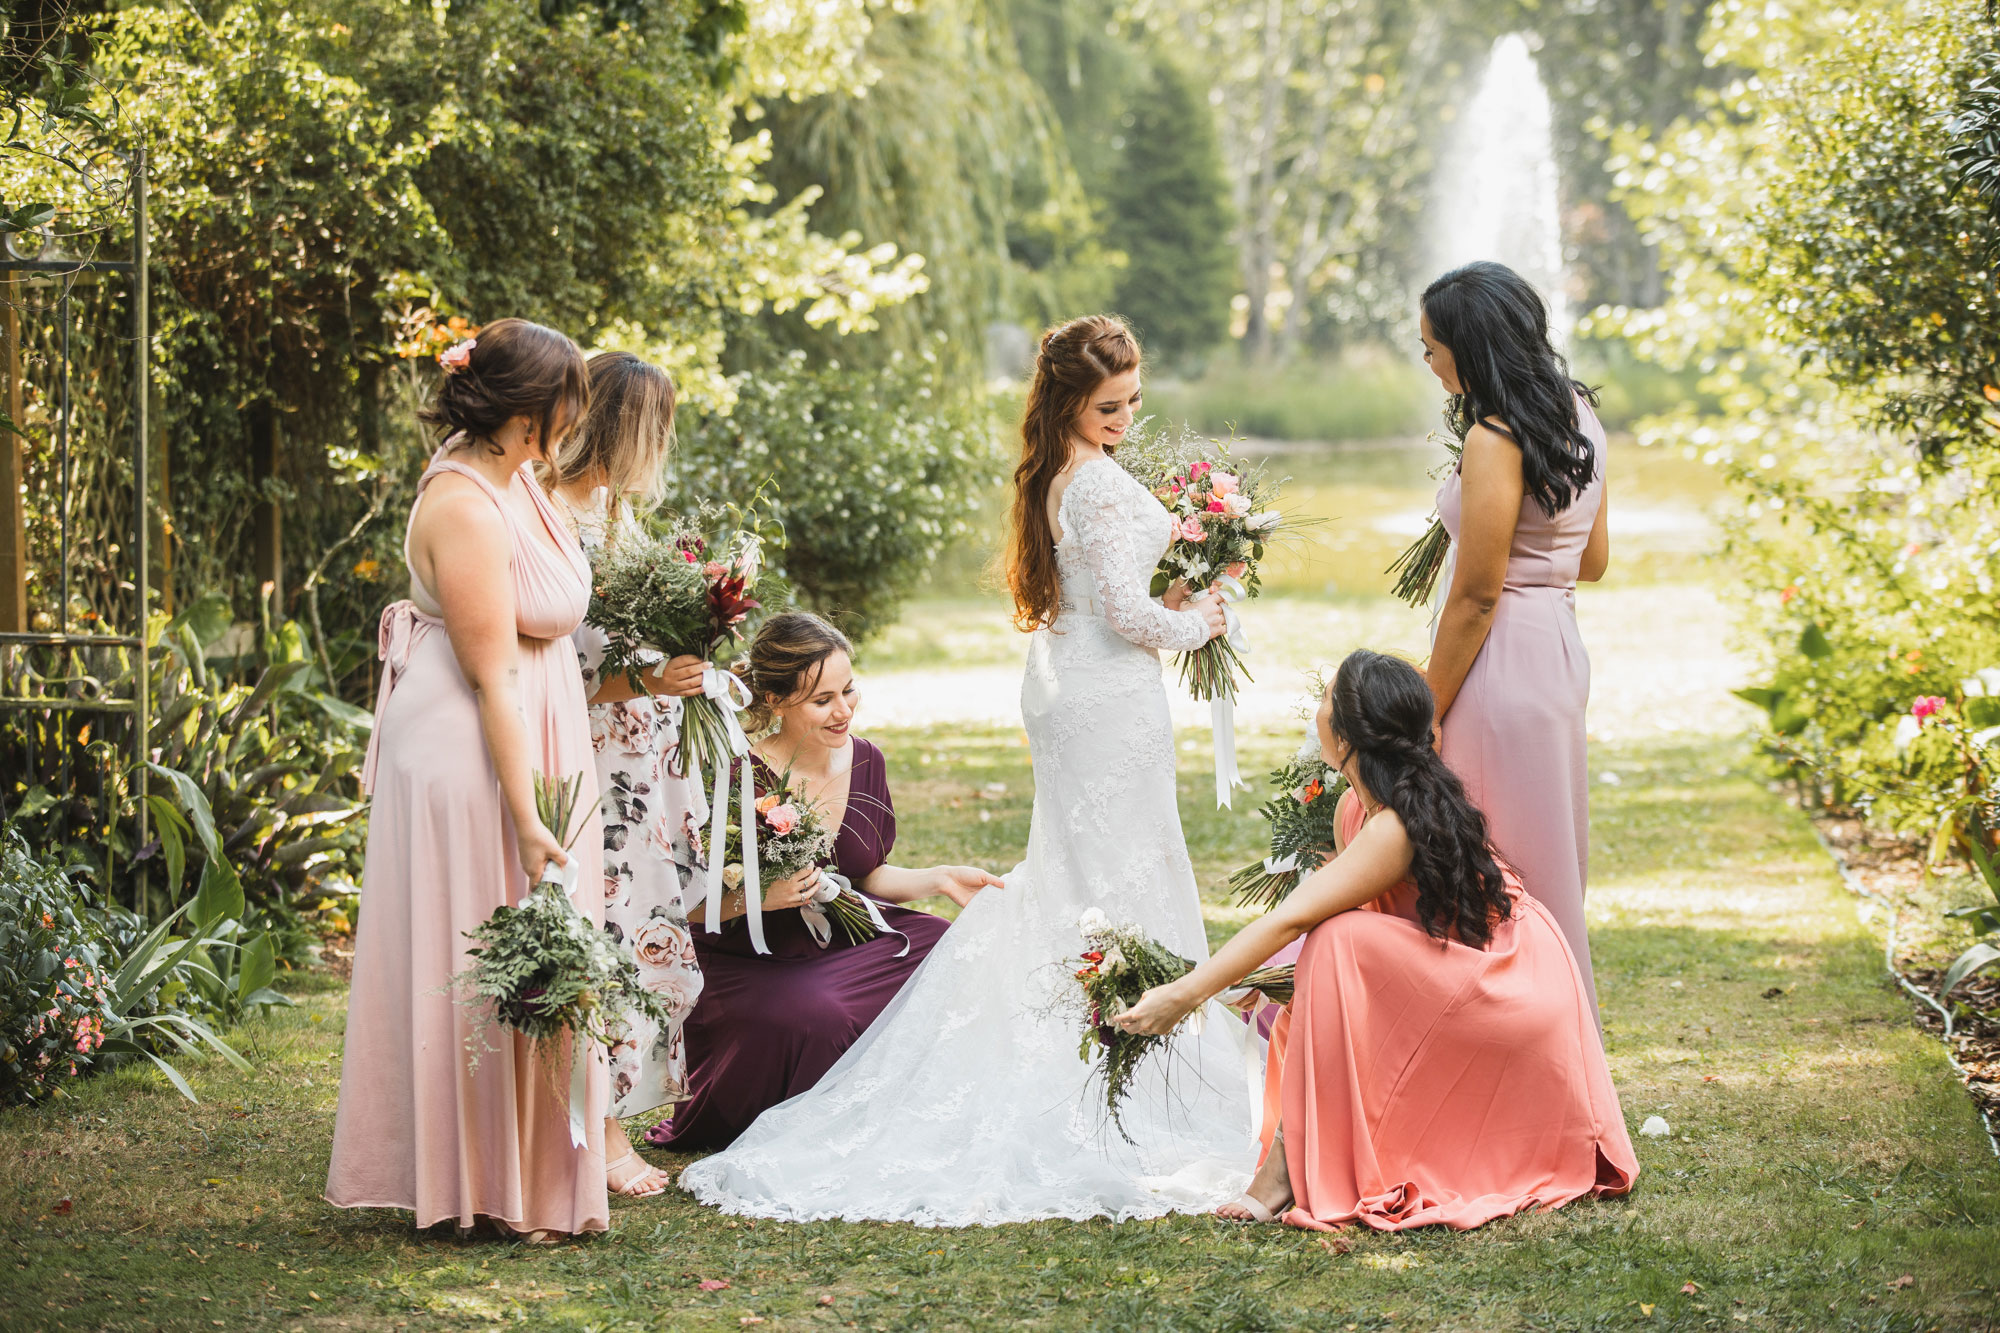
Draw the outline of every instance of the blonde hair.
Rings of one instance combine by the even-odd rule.
[[[612,513],[629,497],[636,511],[643,513],[658,507],[664,495],[664,467],[674,442],[673,426],[677,400],[675,385],[663,369],[628,352],[598,352],[587,360],[590,412],[565,445],[551,472],[551,488],[559,488],[598,474],[605,479]]]

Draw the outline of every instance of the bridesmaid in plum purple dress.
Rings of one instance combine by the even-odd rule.
[[[1604,485],[1605,438],[1590,389],[1574,381],[1549,340],[1546,306],[1532,286],[1499,263],[1476,263],[1443,275],[1423,294],[1421,323],[1427,361],[1471,425],[1459,465],[1438,492],[1438,511],[1453,540],[1449,590],[1440,611],[1427,675],[1442,717],[1442,755],[1487,817],[1493,843],[1560,925],[1594,1004],[1595,994],[1584,909],[1590,840],[1585,716],[1591,669],[1575,619],[1575,583],[1601,579],[1610,561]]]
[[[763,928],[770,954],[755,953],[744,920],[743,888],[724,895],[719,932],[706,931],[699,908],[688,913],[705,986],[683,1029],[689,1067],[687,1100],[646,1136],[652,1145],[679,1151],[725,1148],[766,1109],[812,1087],[875,1019],[946,932],[947,921],[900,904],[940,894],[963,906],[980,890],[1002,882],[982,869],[960,866],[907,869],[887,863],[896,839],[896,819],[882,751],[849,732],[858,699],[847,640],[835,628],[808,614],[791,611],[766,621],[751,646],[749,681],[754,701],[746,722],[777,722],[777,731],[757,744],[751,758],[759,791],[787,770],[795,788],[839,823],[828,866],[876,902],[891,931],[855,945],[836,926],[822,943],[800,909],[811,895],[807,875],[775,882],[765,892]]]

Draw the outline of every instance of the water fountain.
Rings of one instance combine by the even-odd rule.
[[[1477,260],[1496,260],[1514,269],[1543,292],[1550,302],[1553,332],[1562,341],[1570,332],[1559,206],[1559,179],[1554,156],[1550,101],[1525,36],[1514,34],[1497,39],[1474,97],[1465,106],[1443,154],[1434,186],[1436,224],[1433,247],[1438,272]]]

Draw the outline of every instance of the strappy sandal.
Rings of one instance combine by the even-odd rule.
[[[1282,1211],[1289,1211],[1291,1204],[1287,1203],[1283,1210],[1275,1211],[1267,1207],[1246,1190],[1231,1206],[1239,1207],[1249,1214],[1248,1219],[1223,1215],[1219,1210],[1214,1214],[1218,1219],[1228,1223],[1241,1225],[1254,1224],[1270,1224],[1278,1222]]]
[[[524,1244],[538,1246],[551,1246],[559,1244],[570,1238],[566,1233],[549,1229],[539,1229],[523,1231],[495,1219],[494,1224],[504,1238]]]
[[[651,1198],[665,1193],[672,1181],[667,1172],[646,1162],[628,1144],[628,1151],[615,1162],[607,1164],[607,1186],[612,1192],[626,1198]],[[636,1162],[642,1169],[621,1184],[610,1184],[613,1175]]]

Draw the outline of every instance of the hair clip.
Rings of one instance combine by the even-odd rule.
[[[477,338],[469,338],[455,344],[437,355],[437,361],[447,374],[463,369],[469,364],[471,353],[477,345]]]

